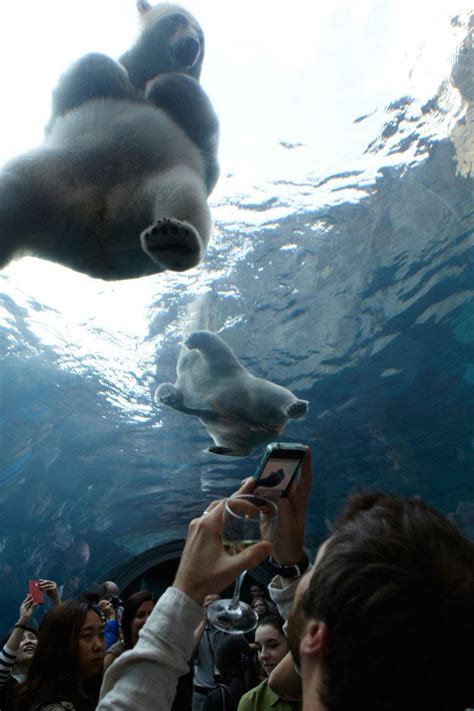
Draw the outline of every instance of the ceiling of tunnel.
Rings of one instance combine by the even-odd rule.
[[[422,3],[345,2],[317,6],[301,1],[289,8],[268,3],[230,5],[194,0],[186,5],[204,25],[207,45],[202,80],[221,122],[220,180],[210,202],[214,225],[207,257],[197,269],[108,284],[34,258],[21,259],[0,272],[1,379],[0,384],[0,575],[6,625],[29,577],[79,577],[84,587],[152,547],[183,538],[187,523],[214,498],[229,494],[258,465],[262,447],[245,459],[209,455],[210,437],[198,419],[153,404],[153,394],[159,383],[176,381],[176,362],[187,335],[198,328],[218,332],[250,372],[284,386],[311,404],[307,418],[290,423],[281,439],[311,444],[316,462],[306,544],[313,550],[326,534],[348,490],[362,485],[419,495],[449,514],[467,533],[474,533],[474,423],[473,177],[473,65],[471,16],[464,4],[448,2],[427,14]],[[79,55],[96,49],[117,57],[132,41],[136,27],[134,2],[105,1],[72,6],[24,4],[0,8],[1,54],[7,102],[2,118],[1,163],[41,141],[57,76]],[[32,22],[22,21],[26,6]]]

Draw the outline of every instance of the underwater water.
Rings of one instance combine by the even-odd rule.
[[[313,551],[326,535],[349,490],[362,486],[419,496],[449,516],[470,535],[474,534],[474,83],[473,19],[469,13],[445,15],[447,60],[434,86],[422,78],[431,54],[417,57],[411,94],[398,95],[364,115],[348,111],[347,123],[358,137],[351,157],[317,161],[320,134],[314,141],[282,140],[267,165],[222,166],[221,181],[210,202],[215,226],[207,256],[201,267],[183,274],[170,273],[110,285],[44,262],[27,257],[0,272],[1,403],[0,416],[0,617],[5,626],[15,613],[28,577],[65,579],[74,573],[83,586],[103,579],[149,548],[184,538],[189,520],[202,512],[211,500],[230,494],[256,467],[264,448],[245,458],[220,457],[204,451],[213,443],[199,420],[153,404],[153,394],[159,383],[175,381],[179,350],[191,330],[206,329],[219,333],[251,373],[283,385],[311,404],[305,420],[290,422],[280,440],[309,443],[314,453],[314,476],[306,543]]]

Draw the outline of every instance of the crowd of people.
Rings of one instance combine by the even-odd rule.
[[[192,521],[174,583],[157,601],[149,591],[136,592],[122,603],[117,586],[109,580],[97,591],[86,591],[77,599],[62,601],[55,583],[44,579],[38,583],[51,607],[37,628],[32,622],[36,604],[29,593],[21,603],[17,623],[5,635],[0,653],[0,711],[170,711],[384,711],[462,711],[474,705],[474,545],[449,520],[417,498],[404,498],[381,493],[352,494],[328,539],[321,546],[312,564],[304,549],[304,530],[311,484],[311,457],[308,449],[300,477],[286,498],[279,500],[279,523],[273,542],[261,541],[230,557],[221,543],[223,501],[213,502],[201,517]],[[207,608],[242,571],[254,568],[271,554],[275,575],[267,587],[255,581],[250,586],[250,601],[259,618],[254,635],[227,634],[214,629],[207,619]],[[239,493],[251,493],[253,480],[244,481]]]
[[[140,591],[132,594],[122,603],[117,585],[111,580],[102,584],[99,591],[85,590],[78,599],[62,602],[56,582],[41,579],[38,586],[50,599],[56,611],[47,614],[41,626],[41,643],[38,648],[39,630],[32,619],[36,604],[29,593],[21,604],[17,624],[5,634],[0,655],[0,711],[12,711],[16,709],[94,709],[97,705],[102,676],[121,654],[133,648],[138,641],[140,632],[155,607],[156,599],[150,591]],[[207,622],[206,609],[219,595],[207,595],[203,605],[203,617],[194,633],[195,643],[188,674],[182,676],[174,702],[174,711],[222,711],[261,708],[246,700],[246,693],[258,686],[276,659],[280,660],[288,649],[282,629],[284,620],[276,614],[270,615],[276,608],[268,598],[268,591],[262,583],[255,583],[250,590],[250,603],[260,617],[257,630],[244,638],[227,635],[212,628]],[[275,704],[275,711],[297,708],[293,703]],[[37,648],[39,655],[32,664]],[[267,640],[269,630],[273,639]]]

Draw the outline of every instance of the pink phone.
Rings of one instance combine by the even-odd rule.
[[[34,602],[38,604],[44,604],[44,594],[39,585],[39,580],[29,580],[29,592],[32,597]]]

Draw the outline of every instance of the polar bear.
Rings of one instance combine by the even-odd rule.
[[[49,259],[94,277],[109,280],[133,278],[169,270],[184,271],[197,265],[203,259],[210,234],[211,222],[207,199],[215,184],[218,174],[217,158],[218,122],[209,100],[198,82],[204,53],[204,37],[198,22],[181,6],[165,3],[153,7],[145,0],[137,0],[143,27],[136,44],[120,58],[120,64],[102,54],[89,54],[79,60],[63,75],[53,95],[52,111],[43,146],[10,161],[0,174],[0,268],[16,257],[29,254]]]
[[[180,355],[177,366],[177,379],[176,384],[164,383],[157,388],[154,398],[156,404],[169,406],[184,413],[197,416],[206,427],[215,444],[207,450],[220,455],[243,456],[250,454],[255,447],[269,442],[282,432],[288,419],[304,417],[308,409],[308,402],[300,399],[284,387],[254,376],[241,364],[233,352],[217,334],[203,330],[191,333],[185,344],[186,348]]]

